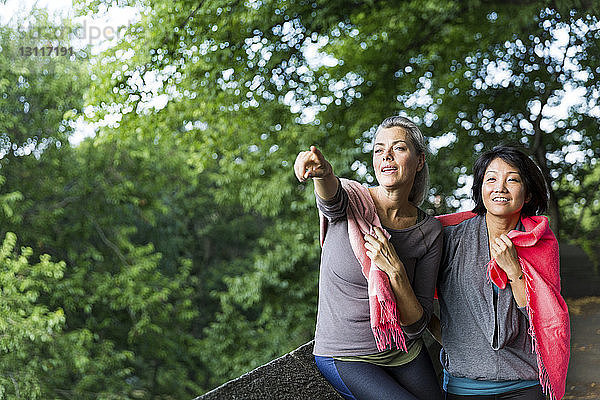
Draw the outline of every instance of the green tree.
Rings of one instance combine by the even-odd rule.
[[[66,145],[70,128],[67,117],[79,111],[83,102],[83,92],[87,81],[86,72],[85,52],[81,51],[65,56],[26,55],[25,49],[40,48],[47,46],[62,47],[69,45],[53,32],[58,29],[69,29],[69,21],[63,21],[64,27],[53,21],[45,10],[33,9],[30,15],[20,17],[21,26],[0,25],[0,90],[2,94],[0,98],[0,163],[4,171],[12,168],[10,175],[5,172],[6,180],[20,182],[27,178],[26,171],[23,177],[17,172],[21,169],[19,163],[29,155],[38,156],[47,149]]]
[[[65,277],[48,299],[49,304],[58,305],[65,310],[66,321],[63,358],[46,381],[45,392],[57,396],[85,398],[176,398],[192,396],[203,390],[197,375],[199,357],[194,332],[196,323],[208,317],[200,310],[210,312],[211,302],[204,300],[205,310],[199,309],[198,296],[215,284],[209,271],[203,271],[198,249],[203,245],[202,236],[219,226],[195,226],[205,209],[193,207],[211,200],[206,198],[194,199],[201,187],[188,163],[183,149],[168,142],[140,141],[134,138],[100,136],[96,139],[83,142],[76,149],[66,148],[53,154],[46,152],[37,161],[36,171],[43,171],[43,175],[31,175],[37,187],[21,187],[26,206],[22,220],[14,226],[38,244],[38,251],[50,251],[66,260]],[[192,277],[191,271],[199,269],[203,273]],[[195,267],[190,256],[198,260]]]
[[[53,263],[48,255],[43,255],[38,263],[31,263],[32,249],[24,247],[19,251],[16,249],[17,237],[9,231],[6,235],[0,248],[0,282],[2,298],[2,305],[0,309],[0,398],[9,399],[29,398],[33,399],[44,398],[42,388],[44,383],[41,377],[47,374],[52,368],[52,361],[47,358],[34,356],[44,352],[55,343],[64,325],[65,319],[63,310],[59,308],[49,308],[43,300],[61,280],[65,266],[64,262]]]
[[[4,95],[1,100],[0,132],[4,137],[1,169],[8,177],[2,188],[3,231],[17,231],[20,242],[33,244],[25,255],[34,256],[46,253],[65,261],[60,267],[65,277],[48,289],[37,299],[29,292],[14,295],[37,305],[31,318],[40,324],[47,323],[43,310],[61,310],[63,331],[42,347],[19,342],[4,359],[7,376],[20,369],[19,363],[26,361],[38,369],[26,368],[12,391],[26,397],[63,398],[173,398],[190,397],[203,390],[196,372],[199,362],[193,333],[196,319],[202,319],[194,301],[198,289],[210,288],[214,281],[200,284],[198,278],[191,275],[193,264],[190,260],[199,246],[194,241],[202,232],[186,237],[199,214],[193,207],[203,205],[193,197],[203,190],[190,167],[183,148],[172,145],[167,141],[140,141],[135,134],[128,134],[129,140],[106,136],[85,142],[73,149],[67,143],[72,130],[72,119],[81,113],[87,74],[84,51],[69,59],[54,57],[20,57],[19,48],[22,44],[33,45],[29,33],[55,29],[44,13],[34,13],[29,30],[22,34],[11,27],[2,27],[2,47],[0,58]],[[22,336],[29,332],[32,341],[39,342],[36,324],[22,327]],[[38,269],[51,266],[46,255]],[[189,213],[184,220],[177,220],[178,212]],[[22,315],[32,310],[23,308]]]
[[[369,140],[378,122],[391,114],[405,113],[416,120],[430,138],[432,185],[426,208],[435,214],[455,210],[468,195],[455,189],[465,186],[474,157],[499,142],[517,142],[529,149],[550,183],[552,199],[550,214],[555,230],[565,238],[592,245],[593,228],[570,229],[598,204],[596,171],[598,155],[597,111],[598,15],[591,2],[409,1],[262,1],[239,3],[216,1],[198,3],[186,0],[172,2],[142,1],[81,1],[84,10],[98,11],[100,5],[134,5],[144,12],[117,46],[93,60],[95,79],[87,99],[95,111],[94,122],[116,113],[121,119],[118,134],[156,137],[158,131],[149,128],[149,120],[161,127],[160,138],[166,135],[190,147],[189,164],[210,174],[216,201],[241,205],[245,213],[258,216],[265,226],[245,257],[228,259],[224,289],[215,291],[221,308],[204,333],[203,347],[209,351],[210,384],[217,384],[290,349],[311,337],[314,323],[318,257],[317,221],[311,189],[295,181],[290,167],[298,151],[318,144],[339,175],[372,183]],[[583,100],[562,115],[552,108],[575,91]]]

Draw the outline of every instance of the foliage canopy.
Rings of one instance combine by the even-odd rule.
[[[565,240],[576,242],[598,261],[600,135],[599,130],[600,14],[589,1],[351,1],[295,0],[221,1],[79,0],[77,6],[81,13],[99,13],[111,6],[136,6],[141,19],[127,28],[116,45],[95,56],[86,48],[70,58],[18,57],[19,36],[13,27],[0,27],[0,173],[3,177],[0,195],[3,244],[0,250],[0,281],[5,298],[0,326],[12,339],[1,341],[0,398],[47,398],[165,399],[193,397],[310,339],[314,329],[319,260],[318,223],[311,186],[296,182],[291,168],[297,153],[315,143],[324,153],[338,175],[373,184],[369,139],[380,120],[396,113],[414,118],[428,138],[432,184],[424,208],[436,214],[454,211],[468,196],[469,172],[476,155],[498,143],[519,143],[531,154],[548,180],[552,201],[549,213],[555,231]],[[76,119],[81,116],[98,127],[96,135],[75,146],[67,145]],[[53,25],[43,12],[30,17],[43,28]]]

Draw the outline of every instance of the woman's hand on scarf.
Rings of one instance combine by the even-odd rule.
[[[380,228],[374,227],[376,236],[367,234],[364,236],[366,252],[367,256],[374,262],[376,266],[387,274],[391,278],[399,274],[405,274],[404,266],[397,254],[394,248],[389,241]]]
[[[387,238],[384,234],[381,228],[374,227],[375,235],[364,235],[366,254],[379,269],[386,273],[389,278],[391,287],[396,297],[396,302],[400,324],[404,326],[412,325],[422,318],[424,311],[422,306],[416,297],[409,281],[404,265],[398,256],[394,248]]]
[[[496,260],[496,262],[500,268],[504,270],[511,281],[518,279],[522,276],[522,272],[515,247],[510,239],[506,234],[503,234],[490,243],[490,249],[491,257]]]
[[[321,152],[314,146],[311,146],[309,151],[300,152],[297,157],[294,166],[295,175],[300,182],[303,182],[310,178],[323,178],[334,173],[330,163],[325,158]]]

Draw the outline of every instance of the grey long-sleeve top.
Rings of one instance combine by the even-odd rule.
[[[328,220],[329,224],[322,250],[320,271],[318,309],[315,339],[314,354],[322,356],[353,356],[378,353],[370,323],[368,288],[366,279],[362,273],[361,267],[353,252],[349,239],[346,212],[349,197],[340,184],[334,198],[328,201],[317,198],[318,207]],[[391,235],[390,241],[404,265],[415,294],[424,311],[422,318],[413,324],[402,327],[407,345],[419,338],[426,327],[432,314],[432,304],[434,289],[442,251],[442,241],[441,224],[435,219],[425,214],[424,218],[412,227],[400,230],[386,229]]]
[[[491,282],[488,281],[486,265],[490,260],[487,229],[484,216],[476,216],[457,225],[444,227],[444,251],[439,274],[438,291],[440,307],[443,350],[441,359],[444,367],[452,376],[474,379],[499,381],[512,380],[538,380],[537,356],[532,353],[532,342],[528,332],[528,320],[525,312],[519,309],[514,299],[509,285],[495,296]],[[516,229],[523,230],[521,223]]]

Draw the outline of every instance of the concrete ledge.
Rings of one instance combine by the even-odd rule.
[[[312,340],[291,352],[218,387],[210,392],[196,398],[195,400],[219,400],[223,399],[240,400],[286,400],[290,399],[299,400],[343,400],[320,373],[316,367],[312,353],[314,344]]]

